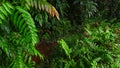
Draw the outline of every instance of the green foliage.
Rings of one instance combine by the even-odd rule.
[[[55,7],[50,4],[51,3],[46,2],[46,0],[25,0],[25,5],[29,10],[31,6],[32,7],[40,10],[44,10],[48,12],[51,16],[56,16],[58,20],[59,18],[59,14],[55,8]]]
[[[68,46],[64,40],[63,39],[59,41],[58,41],[61,45],[62,47],[65,51],[66,55],[70,58],[70,54],[72,51]]]
[[[50,0],[50,3],[54,5],[57,9],[59,12],[62,18],[63,17],[66,15],[67,15],[68,10],[67,9],[69,8],[69,4],[68,4],[67,0]]]
[[[0,47],[3,51],[4,49],[4,53],[5,51],[8,56],[8,46],[6,40],[2,37],[0,37]]]
[[[118,34],[116,34],[114,29],[117,28],[117,25],[110,25],[112,23],[108,23],[110,22],[104,20],[97,23],[97,25],[96,26],[96,21],[91,20],[87,20],[85,21],[89,23],[87,23],[83,26],[82,27],[83,29],[79,31],[85,31],[80,33],[83,33],[82,36],[78,36],[80,35],[79,33],[70,35],[70,36],[65,37],[65,38],[58,41],[59,44],[60,45],[55,48],[53,53],[50,58],[46,63],[47,63],[48,67],[53,68],[60,68],[58,67],[65,68],[115,68],[113,67],[118,68],[120,67],[119,65],[120,61],[119,62],[120,54],[119,56],[120,49],[119,44],[120,43],[116,42]],[[43,63],[42,65],[44,65]],[[44,68],[44,66],[42,67]]]
[[[0,24],[2,24],[2,20],[5,21],[7,19],[5,18],[9,16],[9,14],[12,14],[12,10],[14,10],[12,5],[10,3],[6,2],[7,3],[2,3],[2,5],[0,7],[1,11],[0,9]]]
[[[120,38],[119,40],[120,34],[120,23],[118,22],[120,17],[120,10],[118,6],[120,5],[120,0],[67,0],[47,0],[50,2],[49,3],[45,0],[0,0],[0,57],[1,55],[0,60],[0,67],[3,68],[33,68],[38,66],[38,68],[91,68],[119,68],[120,66],[120,54],[119,56],[120,50]],[[44,44],[58,41],[58,46],[55,47],[51,55],[44,58],[42,54],[36,50],[35,45],[40,42],[38,41],[40,40]],[[40,64],[36,65],[36,63],[32,61],[32,56],[38,56],[41,60]],[[55,16],[57,18],[52,18]]]
[[[23,1],[19,0],[16,1],[16,0],[11,1],[7,0],[2,0],[0,4],[0,52],[1,52],[0,56],[2,56],[0,60],[1,61],[3,61],[0,64],[1,67],[4,68],[10,67],[11,68],[24,68],[28,67],[29,68],[34,67],[35,63],[32,61],[32,57],[33,55],[38,56],[43,60],[44,58],[42,54],[36,50],[35,46],[39,41],[38,35],[37,33],[37,29],[34,20],[35,19],[31,17],[30,10],[31,6],[33,8],[35,7],[37,10],[39,6],[40,11],[41,9],[46,11],[52,16],[56,16],[59,20],[59,15],[56,9],[51,4],[44,0],[37,0],[31,1],[33,0],[27,0]],[[2,60],[5,59],[5,61]]]
[[[119,46],[115,45],[119,43],[115,43],[117,39],[117,35],[115,34],[113,29],[109,27],[111,27],[111,25],[105,21],[103,21],[99,23],[98,26],[94,26],[96,25],[94,23],[89,25],[88,23],[85,28],[86,32],[85,36],[86,36],[84,41],[86,42],[82,43],[88,45],[91,49],[91,50],[93,49],[96,54],[95,55],[96,59],[99,59],[98,63],[97,64],[96,61],[93,60],[92,65],[93,66],[95,65],[97,67],[103,67],[101,66],[105,67],[109,67],[112,68],[112,65],[111,64],[115,63],[117,59],[118,61],[119,57]],[[100,62],[102,61],[102,63],[100,65],[98,64]],[[99,53],[96,53],[97,52]],[[105,64],[102,64],[103,63]]]
[[[91,0],[92,1],[88,0],[75,0],[74,3],[74,4],[78,4],[80,8],[81,14],[82,12],[81,17],[83,17],[83,20],[85,18],[89,18],[93,16],[94,16],[97,11],[97,3],[95,3],[95,2]]]
[[[117,18],[119,21],[120,15],[119,17],[120,13],[120,9],[117,7],[120,6],[120,1],[118,0],[114,1],[114,0],[109,1],[109,0],[104,1],[106,0],[98,1],[97,0],[95,1],[98,5],[98,12],[99,10],[98,14],[102,16],[104,18],[110,19],[113,18]]]

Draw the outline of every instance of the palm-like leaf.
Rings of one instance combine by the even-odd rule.
[[[15,12],[15,15],[13,17],[13,21],[14,25],[18,28],[18,32],[21,34],[18,34],[14,35],[18,37],[16,38],[15,37],[12,39],[16,41],[16,43],[19,42],[18,44],[26,45],[26,46],[31,49],[28,49],[29,53],[31,51],[32,52],[33,50],[33,54],[38,55],[43,59],[43,57],[34,47],[34,46],[38,41],[37,31],[35,25],[35,24],[30,14],[22,8],[17,6],[17,8],[16,6],[17,12]],[[19,39],[17,41],[15,39]]]
[[[7,3],[2,3],[2,5],[0,7],[0,24],[1,24],[3,20],[4,22],[9,15],[10,13],[11,15],[14,9],[12,5],[10,3],[6,2]]]
[[[54,6],[53,6],[45,0],[25,0],[26,2],[25,6],[28,8],[31,7],[35,7],[37,9],[44,10],[48,12],[51,16],[56,16],[58,20],[59,18],[59,14],[57,10],[56,10]]]
[[[35,45],[36,44],[38,40],[37,37],[37,33],[35,32],[37,32],[34,21],[33,20],[30,14],[26,11],[20,7],[16,7],[17,11],[16,13],[15,11],[15,14],[13,18],[14,21],[13,22],[16,27],[18,27],[18,31],[24,35],[26,39],[26,41],[30,43],[31,41],[32,45]]]

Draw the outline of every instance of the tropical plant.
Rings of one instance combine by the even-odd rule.
[[[117,7],[120,6],[120,0],[117,0],[113,1],[115,0],[107,1],[109,0],[105,0],[97,1],[99,0],[94,0],[95,4],[96,2],[98,6],[98,11],[100,11],[96,14],[103,16],[101,17],[109,19],[116,18],[119,20],[120,16],[119,17],[120,13],[120,9]]]
[[[34,64],[32,60],[31,59],[32,56],[34,55],[38,56],[37,55],[42,59],[44,59],[42,55],[35,49],[35,46],[39,41],[37,33],[37,29],[35,24],[34,19],[30,13],[31,9],[35,7],[35,10],[40,10],[38,11],[44,10],[48,12],[51,16],[56,16],[58,20],[59,19],[59,15],[56,9],[49,3],[45,0],[16,0],[11,1],[9,0],[2,0],[0,4],[0,56],[2,56],[0,60],[1,61],[3,61],[0,63],[0,67],[5,68],[9,67],[16,68],[23,68],[27,67],[29,68],[34,66]],[[6,60],[3,60],[4,59]]]
[[[119,68],[120,66],[120,54],[119,56],[120,48],[119,49],[120,42],[120,38],[119,40],[120,34],[120,27],[119,29],[120,23],[119,25],[120,11],[119,7],[120,5],[120,0],[66,0],[14,0],[0,0],[0,62],[0,68],[28,68],[35,67],[35,63],[32,58],[35,56],[39,57],[41,59],[41,63],[37,65],[36,66],[36,67],[45,68],[90,68],[88,67],[95,68]],[[40,49],[36,46],[34,45],[39,45],[38,42],[41,43],[38,41],[42,41],[41,45],[45,45],[48,43],[53,43],[57,41],[58,41],[58,45],[54,49],[48,44],[48,48],[45,46],[49,51],[50,46],[53,51],[52,55],[50,51],[49,58],[46,58],[35,48]],[[59,16],[60,13],[60,18]]]
[[[88,18],[89,18],[94,15],[96,15],[93,13],[97,12],[97,3],[95,3],[95,2],[91,0],[92,1],[88,0],[75,0],[74,3],[74,4],[78,4],[80,6],[80,10],[82,14],[81,17]]]
[[[120,51],[119,42],[116,42],[117,38],[118,35],[116,35],[113,28],[117,28],[112,26],[114,25],[111,25],[110,20],[109,22],[105,20],[97,22],[98,21],[90,20],[85,20],[89,23],[86,23],[84,26],[80,27],[84,29],[80,31],[85,31],[80,33],[83,33],[82,36],[79,36],[79,32],[78,34],[73,34],[62,39],[58,40],[59,46],[55,47],[53,53],[49,59],[46,59],[46,62],[45,62],[40,65],[44,66],[42,68],[46,67],[46,66],[50,68],[103,68],[119,68],[120,66],[120,57],[119,53]],[[111,22],[113,22],[112,19]]]

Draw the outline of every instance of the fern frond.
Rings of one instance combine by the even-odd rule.
[[[7,42],[4,38],[0,36],[0,49],[1,47],[3,51],[8,55],[8,47]]]
[[[17,10],[14,15],[13,18],[14,22],[13,20],[14,25],[18,28],[18,31],[26,37],[26,42],[32,43],[32,45],[35,45],[38,41],[38,37],[36,31],[37,33],[37,30],[35,26],[34,22],[30,14],[22,8],[20,7],[16,7]]]
[[[12,68],[25,68],[26,67],[24,63],[23,57],[24,57],[22,52],[22,48],[18,47],[17,49],[17,53],[15,59],[13,61]]]
[[[10,42],[16,44],[16,45],[23,45],[24,46],[24,45],[27,45],[27,43],[25,42],[25,39],[24,36],[19,33],[16,32],[12,32],[11,35],[8,36],[8,38]],[[22,47],[22,46],[21,47]]]
[[[27,8],[29,6],[40,10],[44,10],[48,12],[50,15],[54,17],[55,15],[59,21],[59,14],[57,10],[56,10],[54,6],[53,6],[45,0],[25,0],[26,2],[25,6],[26,5]]]
[[[0,7],[0,23],[1,25],[2,21],[6,21],[6,18],[10,15],[8,14],[12,14],[14,9],[12,5],[10,3],[6,2],[4,4],[3,2],[1,6]]]
[[[57,42],[61,45],[65,52],[68,57],[70,58],[70,54],[72,51],[68,46],[66,43],[63,39],[62,39]]]
[[[34,45],[38,42],[38,39],[37,30],[35,26],[35,24],[31,16],[27,11],[22,8],[17,6],[16,9],[15,15],[14,13],[12,20],[13,18],[13,23],[18,30],[18,33],[14,33],[16,34],[12,36],[14,38],[11,38],[11,42],[12,41],[15,43],[22,45],[26,45],[26,48],[29,48],[26,50],[29,50],[27,51],[35,55],[39,55],[41,58],[42,60],[43,58],[43,56],[36,50]]]
[[[42,54],[38,52],[35,48],[35,46],[31,45],[31,43],[30,42],[26,42],[26,38],[22,35],[21,34],[16,32],[12,32],[11,36],[10,34],[9,37],[9,41],[12,43],[16,44],[18,46],[16,48],[17,52],[13,54],[16,56],[14,56],[15,60],[14,58],[11,64],[12,67],[15,68],[13,67],[17,68],[15,67],[18,66],[22,68],[23,67],[24,68],[24,66],[34,65],[33,66],[35,65],[33,64],[31,59],[29,59],[33,56],[31,55],[37,55],[43,60],[44,59]],[[25,64],[27,61],[28,65]],[[26,57],[27,55],[27,59]]]

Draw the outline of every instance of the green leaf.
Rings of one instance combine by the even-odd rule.
[[[0,14],[0,18],[3,20],[5,20],[5,16],[2,14]]]
[[[0,7],[0,10],[6,17],[8,14],[4,7]]]
[[[13,20],[14,25],[16,23],[17,25],[18,21],[17,23],[18,18],[17,20],[19,13],[20,12],[16,12],[14,15]]]
[[[0,18],[0,24],[2,24],[2,20]]]
[[[8,51],[8,47],[7,43],[8,43],[5,39],[5,38],[0,36],[0,49],[1,47],[3,51],[8,55],[9,54]]]
[[[12,10],[14,10],[14,7],[8,2],[6,2],[7,7],[8,7]]]
[[[60,43],[66,54],[70,59],[70,54],[72,51],[68,46],[64,40],[62,39],[59,41],[57,42]]]
[[[11,6],[6,3],[4,4],[2,4],[5,9],[8,13],[12,14],[12,12],[9,6]]]

